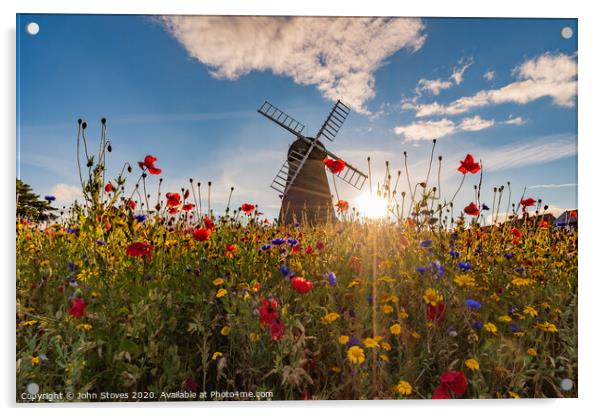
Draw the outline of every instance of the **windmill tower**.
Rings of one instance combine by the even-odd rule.
[[[283,164],[272,182],[271,187],[278,192],[282,199],[280,214],[280,222],[290,224],[304,220],[312,224],[324,222],[335,217],[331,194],[323,160],[327,157],[337,160],[341,159],[326,149],[322,141],[325,138],[332,143],[351,109],[338,100],[315,137],[307,137],[302,134],[305,126],[266,101],[257,111],[261,114],[293,134],[296,138],[289,148],[287,160]],[[365,174],[346,162],[345,167],[336,176],[360,191],[367,178]]]

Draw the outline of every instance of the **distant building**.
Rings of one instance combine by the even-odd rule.
[[[578,210],[577,209],[573,210],[568,210],[563,212],[554,222],[554,226],[561,228],[564,227],[577,228],[578,224]]]

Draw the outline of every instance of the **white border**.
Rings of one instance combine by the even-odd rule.
[[[311,0],[288,2],[284,0],[263,0],[163,1],[105,0],[54,1],[32,0],[6,1],[0,2],[3,36],[1,62],[3,98],[1,102],[2,160],[0,167],[2,173],[0,210],[2,214],[1,264],[6,268],[2,276],[2,332],[4,336],[1,343],[3,372],[0,382],[1,403],[12,413],[57,412],[64,414],[105,414],[109,411],[121,414],[139,410],[137,406],[77,406],[48,408],[14,407],[14,270],[14,198],[15,154],[15,13],[107,13],[130,14],[229,14],[314,15],[378,15],[464,17],[568,17],[579,19],[579,215],[580,219],[579,322],[579,399],[547,400],[434,402],[416,401],[399,403],[361,402],[281,402],[268,404],[254,403],[243,405],[230,403],[201,405],[191,408],[188,404],[149,405],[139,409],[148,414],[183,413],[206,413],[283,414],[299,415],[317,411],[362,414],[377,412],[385,415],[411,412],[470,415],[506,415],[519,412],[554,414],[587,413],[597,405],[602,373],[601,358],[598,353],[600,342],[600,309],[601,283],[600,266],[597,261],[602,244],[599,212],[602,207],[599,186],[602,138],[598,126],[601,90],[599,79],[602,73],[600,47],[602,25],[593,2],[560,1],[530,2],[523,0],[509,0],[494,2],[455,0],[399,2],[376,0],[363,2]]]

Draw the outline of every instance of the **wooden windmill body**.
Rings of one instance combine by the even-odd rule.
[[[259,109],[258,112],[295,135],[296,139],[289,148],[287,159],[278,172],[271,185],[281,195],[282,203],[279,218],[281,223],[290,224],[304,222],[314,225],[335,219],[331,193],[323,160],[328,157],[338,160],[338,157],[326,149],[321,139],[325,138],[330,141],[334,139],[350,111],[341,101],[337,102],[319,131],[315,138],[302,135],[304,126],[297,121],[266,101]],[[365,174],[347,163],[344,169],[336,176],[360,190],[367,178]]]

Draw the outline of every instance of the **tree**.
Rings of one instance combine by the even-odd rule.
[[[49,201],[41,200],[39,196],[33,192],[31,186],[18,179],[16,181],[16,190],[17,218],[24,218],[38,222],[54,218],[56,216],[51,212],[56,210],[56,208],[52,207]]]

